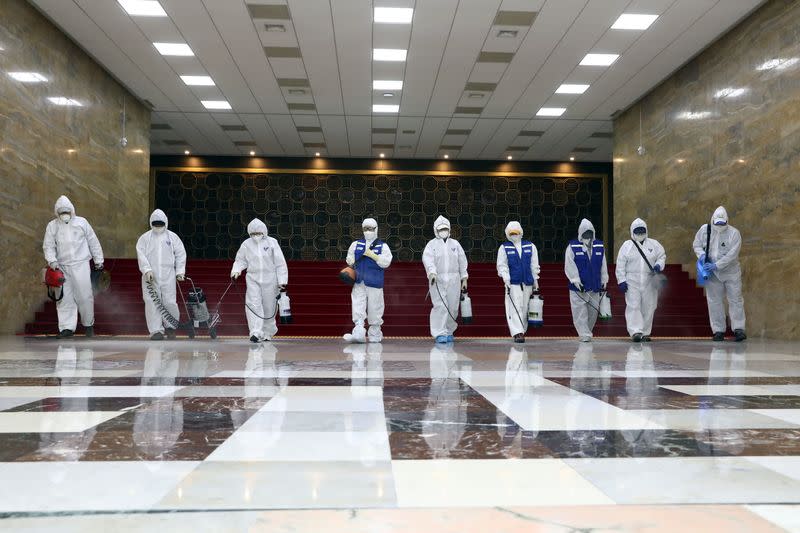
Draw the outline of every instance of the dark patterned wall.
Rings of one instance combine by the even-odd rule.
[[[352,240],[361,236],[361,221],[370,215],[378,221],[380,238],[387,241],[397,259],[404,261],[420,260],[423,249],[433,234],[432,223],[441,213],[451,220],[454,237],[459,240],[471,261],[495,261],[498,244],[505,239],[503,230],[509,220],[520,220],[526,237],[537,244],[542,262],[561,262],[568,239],[576,238],[579,221],[585,217],[594,223],[599,236],[603,235],[603,178],[438,176],[337,174],[325,175],[301,174],[250,174],[219,172],[198,173],[155,170],[155,206],[167,212],[171,229],[181,236],[191,258],[233,258],[246,233],[247,222],[257,217],[266,222],[270,235],[278,239],[287,259],[342,259]]]

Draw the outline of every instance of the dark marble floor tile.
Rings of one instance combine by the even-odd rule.
[[[145,403],[150,403],[151,399],[106,397],[99,397],[77,398],[81,401],[76,403],[76,398],[69,398],[53,397],[39,400],[5,410],[5,412],[62,412],[66,411],[70,412],[99,411],[118,411],[139,405]]]
[[[800,396],[718,396],[718,401],[726,404],[729,408],[742,409],[800,409]]]

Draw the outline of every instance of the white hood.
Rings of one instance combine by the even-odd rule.
[[[588,230],[592,231],[594,235],[594,239],[597,239],[597,234],[593,225],[590,221],[584,218],[580,223],[578,233],[578,240],[581,240],[583,233]]]
[[[434,234],[436,238],[440,238],[438,234],[439,229],[445,227],[450,231],[451,227],[449,220],[443,216],[439,216],[435,221],[433,226],[434,230]]]
[[[149,221],[152,229],[153,222],[158,221],[164,222],[165,226],[165,229],[168,228],[168,220],[166,215],[161,209],[156,209],[151,215]]]
[[[262,233],[265,237],[268,235],[268,231],[267,227],[265,223],[258,219],[254,219],[248,223],[247,229],[248,235],[252,235],[254,233]]]
[[[59,211],[65,208],[69,209],[73,217],[77,216],[76,215],[75,210],[73,205],[69,199],[66,196],[62,195],[57,200],[54,207],[54,212],[57,218],[59,215]]]
[[[647,231],[647,225],[645,221],[637,217],[630,225],[630,234],[632,240],[636,241],[636,238],[633,232],[635,228],[644,227]],[[645,233],[645,238],[649,237],[649,232]]]
[[[724,221],[727,225],[728,221],[728,215],[726,210],[723,206],[719,206],[714,212],[711,221],[712,225],[720,221]]]
[[[505,235],[508,240],[511,240],[510,233],[511,230],[519,230],[521,238],[524,234],[521,224],[517,221],[510,221],[507,225],[505,229]]]

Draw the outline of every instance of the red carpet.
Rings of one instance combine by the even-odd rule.
[[[344,265],[340,262],[291,261],[289,265],[289,287],[294,323],[279,326],[279,335],[302,336],[340,336],[352,328],[350,309],[350,289],[338,280],[337,273]],[[387,270],[385,293],[386,309],[383,330],[385,336],[429,336],[428,321],[430,302],[426,300],[427,282],[421,263],[398,263]],[[141,277],[134,259],[108,259],[105,264],[112,274],[111,290],[96,297],[96,334],[147,335],[140,284]],[[653,329],[653,336],[710,336],[705,299],[701,289],[676,265],[669,265],[666,270],[669,286],[662,294]],[[505,321],[502,284],[492,263],[471,263],[469,289],[473,304],[474,324],[459,327],[456,335],[473,337],[509,336]],[[529,330],[529,336],[575,336],[562,264],[544,264],[540,284],[545,303],[543,328]],[[187,273],[207,294],[210,311],[214,309],[227,284],[232,261],[223,260],[190,260]],[[218,328],[218,335],[245,337],[248,333],[243,305],[245,282],[241,278],[227,295],[220,309],[222,321]],[[610,264],[613,319],[606,322],[598,321],[595,336],[626,336],[623,295],[618,291]],[[33,322],[26,325],[24,334],[54,334],[58,331],[55,305],[48,300],[42,305]],[[186,282],[182,284],[184,296],[190,287]],[[182,319],[186,319],[180,299]],[[197,336],[208,335],[202,329]]]

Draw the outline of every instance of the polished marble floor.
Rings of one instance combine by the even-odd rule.
[[[567,340],[537,340],[520,347],[503,340],[464,340],[443,347],[419,340],[387,340],[381,345],[345,345],[335,339],[288,339],[257,346],[240,339],[157,342],[104,338],[70,340],[4,337],[0,347],[0,528],[24,531],[130,531],[159,528],[175,531],[554,531],[736,531],[800,531],[800,343],[750,340],[743,344],[690,340],[664,340],[638,345],[612,339],[581,343]]]

